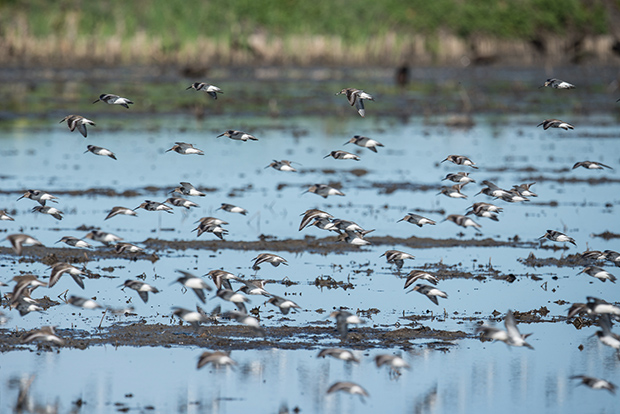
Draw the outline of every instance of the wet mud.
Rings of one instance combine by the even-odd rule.
[[[159,260],[159,255],[172,251],[197,250],[208,250],[212,251],[227,250],[260,251],[325,254],[332,253],[343,253],[365,249],[353,245],[337,241],[337,237],[316,238],[312,236],[307,236],[303,239],[289,239],[277,240],[273,237],[263,235],[256,241],[202,240],[166,240],[154,238],[147,239],[140,244],[144,246],[148,252],[120,254],[116,253],[113,248],[104,246],[89,250],[65,248],[32,246],[24,248],[23,256],[15,256],[12,249],[8,247],[0,247],[0,255],[13,255],[15,263],[25,263],[42,262],[48,265],[52,265],[60,261],[71,263],[86,263],[92,260],[114,258],[122,258],[133,261],[142,260],[155,261]],[[382,237],[366,237],[374,246],[392,246],[399,245],[414,249],[458,247],[504,247],[535,248],[539,243],[519,241],[518,237],[507,241],[496,240],[492,238],[478,239],[440,239],[413,237],[404,238],[386,236]]]
[[[397,347],[407,349],[422,345],[433,347],[447,347],[455,345],[453,341],[473,336],[461,331],[450,331],[436,330],[426,327],[413,328],[405,327],[393,330],[365,327],[351,329],[346,340],[341,340],[334,325],[326,326],[291,327],[285,326],[264,328],[264,336],[259,335],[252,329],[244,326],[222,325],[201,326],[198,330],[188,326],[135,323],[130,325],[116,325],[108,328],[96,329],[91,333],[80,330],[62,329],[55,332],[66,341],[63,347],[83,349],[90,346],[109,345],[116,347],[121,346],[161,346],[165,347],[180,346],[193,346],[211,349],[226,349],[235,350],[275,348],[280,349],[313,349],[320,345],[346,346],[354,349],[387,348]],[[23,344],[22,339],[29,333],[25,331],[19,332],[0,330],[0,352],[23,349],[32,349],[32,344]],[[57,347],[41,343],[36,349],[56,349]]]

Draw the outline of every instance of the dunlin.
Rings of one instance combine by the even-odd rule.
[[[470,218],[463,215],[452,214],[448,216],[447,216],[445,220],[443,221],[451,221],[459,226],[466,228],[468,227],[481,228],[481,226],[480,225]]]
[[[493,211],[502,211],[502,209],[498,207],[491,204],[485,203],[479,202],[481,203],[474,203],[471,207],[468,207],[472,209],[465,214],[468,215],[473,214],[479,217],[484,217],[489,218],[495,221],[499,220],[497,215]]]
[[[226,136],[233,140],[238,140],[246,142],[246,141],[251,140],[258,141],[258,139],[254,136],[244,132],[235,130],[227,130],[227,131],[217,136],[217,138],[224,136]]]
[[[508,191],[503,189],[491,182],[487,180],[483,180],[481,184],[487,186],[478,193],[477,192],[476,196],[479,194],[484,194],[492,197],[499,198],[505,195],[507,195],[510,193]]]
[[[353,245],[360,246],[369,245],[372,243],[369,241],[364,239],[363,233],[349,231],[345,231],[345,232],[338,235],[337,241],[342,241]]]
[[[464,185],[471,182],[477,182],[470,177],[469,178],[469,173],[463,172],[459,172],[455,173],[451,173],[447,174],[445,178],[441,180],[448,180],[456,183]]]
[[[361,147],[367,148],[376,153],[377,153],[377,147],[384,147],[384,145],[377,141],[364,136],[356,135],[344,144],[344,145],[352,143]]]
[[[116,105],[120,105],[128,109],[129,107],[128,105],[133,103],[132,101],[126,98],[118,96],[119,95],[109,94],[101,94],[97,100],[93,102],[93,104],[98,102],[101,101],[106,103],[107,104]]]
[[[610,314],[616,316],[620,316],[620,307],[613,305],[602,299],[597,298],[588,296],[587,299],[588,303],[576,303],[572,304],[569,310],[567,318],[571,318],[576,315],[580,313],[585,313],[591,315]]]
[[[334,217],[330,214],[325,212],[317,209],[310,209],[303,213],[302,212],[303,217],[299,227],[299,231],[300,231],[311,223],[315,219],[323,219],[328,220]]]
[[[115,252],[119,254],[128,253],[139,253],[144,251],[144,249],[140,247],[130,243],[123,242],[119,242],[114,246]]]
[[[515,188],[511,188],[513,189],[507,191],[506,194],[503,194],[499,197],[504,201],[512,203],[519,202],[530,201],[530,200],[519,192],[520,191]]]
[[[92,230],[83,237],[89,239],[108,245],[116,243],[124,239],[120,237],[111,233],[106,232],[98,230]]]
[[[68,115],[62,119],[59,123],[65,122],[66,121],[71,132],[73,132],[76,128],[86,139],[87,135],[87,130],[86,125],[96,126],[94,122],[82,116],[76,115]]]
[[[247,215],[248,211],[240,207],[230,204],[225,203],[221,203],[221,206],[217,209],[215,210],[220,210],[220,209],[228,212],[241,214],[243,215]]]
[[[206,274],[211,277],[215,285],[218,290],[222,288],[232,291],[233,290],[231,285],[230,280],[236,280],[239,278],[232,273],[220,269],[212,270]]]
[[[315,184],[311,186],[303,193],[309,192],[314,193],[324,198],[326,198],[331,195],[345,196],[345,194],[338,190],[328,185],[324,184]]]
[[[294,302],[290,300],[276,295],[272,295],[272,297],[266,302],[274,305],[278,307],[282,313],[282,314],[287,315],[291,309],[301,309],[301,307]]]
[[[597,266],[588,266],[578,273],[579,274],[584,273],[596,278],[604,282],[608,280],[614,284],[617,278],[612,274],[606,271],[602,268]]]
[[[546,80],[543,85],[538,88],[549,87],[559,89],[571,89],[575,88],[575,86],[567,82],[555,78],[551,78]]]
[[[11,294],[10,299],[10,304],[15,305],[25,296],[29,297],[30,293],[29,292],[39,287],[43,287],[47,286],[47,283],[43,282],[33,275],[22,275],[18,276],[14,276],[12,280],[16,282]]]
[[[191,311],[180,307],[173,307],[174,310],[172,314],[176,316],[180,319],[192,325],[194,329],[198,329],[201,323],[205,322],[206,318],[199,312],[195,311]]]
[[[81,270],[74,266],[68,263],[64,262],[58,262],[51,267],[51,273],[48,284],[49,288],[53,287],[64,273],[67,273],[71,276],[78,286],[84,289],[84,283],[82,275],[86,274]]]
[[[288,265],[287,261],[283,258],[277,255],[269,253],[262,253],[253,259],[254,263],[251,268],[254,270],[258,270],[261,268],[257,265],[264,263],[269,263],[276,267],[277,267],[281,264]]]
[[[5,210],[0,210],[0,220],[5,221],[14,221],[14,218],[9,215]]]
[[[410,286],[417,281],[424,280],[436,285],[439,283],[437,277],[427,272],[419,270],[412,270],[407,276],[406,283],[405,281],[404,290]]]
[[[521,195],[525,197],[538,197],[538,195],[530,190],[530,187],[537,183],[533,182],[535,183],[525,183],[518,185],[513,185],[513,189],[514,189]]]
[[[235,304],[239,311],[247,314],[247,310],[244,304],[251,301],[248,298],[239,292],[235,292],[231,290],[221,288],[217,290],[217,297]]]
[[[272,160],[274,161],[264,168],[266,169],[271,167],[279,171],[292,172],[296,172],[297,170],[291,165],[291,161],[285,160],[278,161],[276,160]]]
[[[179,197],[170,197],[163,203],[165,203],[178,207],[183,207],[189,210],[192,207],[199,207],[199,205],[189,200]]]
[[[53,217],[57,220],[62,220],[63,218],[62,214],[64,214],[63,212],[54,207],[48,206],[36,206],[31,210],[34,212],[39,212],[39,213],[51,215]]]
[[[214,351],[216,352],[205,352],[201,354],[198,361],[197,368],[199,369],[207,364],[211,364],[217,368],[221,366],[234,365],[238,364],[230,357],[230,352]]]
[[[217,86],[202,82],[195,82],[187,88],[186,89],[186,90],[193,89],[197,91],[202,91],[210,95],[213,99],[217,99],[217,93],[223,93],[223,91],[218,87]]]
[[[585,161],[581,161],[583,162],[578,162],[573,165],[572,169],[575,169],[579,167],[583,167],[587,169],[599,169],[601,170],[605,168],[609,169],[613,169],[613,168],[609,166],[599,162]]]
[[[6,238],[11,244],[14,251],[17,255],[21,255],[23,250],[23,245],[30,245],[45,246],[40,242],[31,236],[24,234],[10,234]]]
[[[224,229],[220,225],[209,223],[200,223],[196,228],[191,231],[197,231],[197,237],[200,237],[204,233],[211,233],[223,241],[223,237],[228,234],[228,230]]]
[[[104,220],[110,219],[111,218],[117,215],[124,215],[137,216],[137,213],[133,210],[125,207],[119,206],[114,206],[110,211]]]
[[[582,253],[581,252],[581,257],[588,260],[602,261],[606,259],[607,256],[606,253],[596,250],[588,250]]]
[[[361,90],[353,88],[344,88],[339,92],[334,95],[339,95],[343,94],[347,96],[348,101],[351,106],[355,105],[356,108],[361,117],[365,117],[365,110],[363,100],[370,100],[374,101],[374,98],[369,94]]]
[[[331,318],[336,318],[336,323],[337,329],[343,341],[347,339],[348,333],[348,324],[359,324],[364,323],[358,316],[347,311],[342,310],[340,311],[334,311],[328,316]]]
[[[605,250],[604,252],[607,260],[613,263],[617,266],[620,266],[620,253],[617,252],[612,250]]]
[[[340,348],[328,348],[326,349],[322,349],[317,356],[324,358],[328,356],[345,361],[349,362],[353,362],[360,363],[359,359],[355,357],[351,351]]]
[[[146,283],[141,281],[133,280],[126,280],[122,286],[135,290],[143,301],[144,303],[148,303],[148,293],[151,292],[155,294],[160,292],[157,288]]]
[[[546,119],[536,126],[538,127],[542,125],[545,131],[549,128],[561,128],[565,130],[569,130],[569,129],[573,130],[574,128],[575,127],[570,124],[565,122],[557,119]]]
[[[570,379],[579,379],[581,384],[585,385],[593,389],[604,389],[609,391],[610,393],[615,394],[616,385],[606,380],[584,375],[578,375],[574,376],[571,376]]]
[[[217,226],[224,225],[228,225],[229,223],[221,219],[213,217],[203,217],[194,223],[199,223],[205,225],[212,225]]]
[[[509,310],[506,315],[504,322],[506,329],[505,331],[485,324],[477,328],[476,331],[478,333],[482,332],[483,335],[489,339],[505,342],[507,345],[519,347],[523,346],[531,349],[535,349],[531,345],[526,342],[525,339],[532,334],[521,334],[517,327],[515,318],[511,310]]]
[[[64,236],[55,243],[61,243],[61,242],[73,247],[84,248],[92,248],[92,245],[78,238],[71,236]]]
[[[366,230],[364,229],[356,223],[348,220],[337,219],[332,222],[337,229],[342,231],[349,232],[355,232],[359,233],[363,236],[367,235],[375,230]]]
[[[425,224],[434,225],[436,225],[436,222],[434,221],[419,215],[413,213],[409,213],[399,220],[396,222],[406,221],[419,227],[421,227]]]
[[[441,162],[449,161],[455,164],[460,165],[469,166],[475,169],[479,168],[477,167],[476,167],[474,162],[469,159],[468,157],[460,155],[450,155],[443,160]]]
[[[40,328],[42,329],[31,331],[30,333],[23,337],[22,342],[26,343],[38,340],[46,342],[50,342],[60,346],[64,345],[65,341],[56,334],[53,326],[44,326]]]
[[[545,238],[552,241],[557,242],[568,242],[576,246],[575,240],[572,238],[558,231],[551,230],[547,230],[545,234],[537,239],[541,240]]]
[[[337,151],[332,151],[327,155],[322,158],[326,158],[331,157],[338,160],[343,160],[352,159],[358,161],[360,160],[359,156],[356,155],[345,151],[339,150],[335,150]]]
[[[175,142],[175,145],[169,149],[164,152],[167,152],[174,151],[177,153],[184,155],[192,155],[190,154],[204,155],[204,151],[194,147],[193,144],[189,143],[179,142]]]
[[[611,329],[612,326],[610,314],[601,314],[598,319],[598,323],[602,330],[597,331],[595,334],[598,338],[601,343],[605,345],[613,348],[620,352],[620,336],[612,332]]]
[[[265,333],[259,322],[257,318],[251,316],[244,312],[234,311],[228,311],[223,314],[222,317],[230,319],[235,319],[236,321],[245,325],[252,329],[257,335],[265,336]]]
[[[330,386],[328,390],[327,389],[327,394],[340,391],[346,392],[353,395],[359,395],[362,401],[364,401],[364,397],[369,397],[368,392],[364,388],[357,384],[352,382],[343,381],[337,382]]]
[[[389,366],[391,371],[399,372],[400,368],[410,369],[410,365],[401,357],[396,355],[388,354],[380,354],[375,356],[375,360],[376,366],[380,368],[381,366],[385,365]]]
[[[245,285],[238,290],[248,295],[253,295],[274,296],[267,292],[265,288],[266,280],[251,280],[235,279]]]
[[[149,200],[144,200],[146,201],[142,203],[137,207],[133,209],[136,210],[141,208],[144,209],[148,211],[164,211],[168,213],[173,213],[172,208],[162,203]]]
[[[92,299],[85,298],[74,296],[73,295],[68,298],[67,302],[72,305],[78,307],[80,307],[86,309],[95,309],[104,308]]]
[[[117,160],[115,154],[111,151],[105,148],[97,146],[91,145],[87,145],[87,149],[84,153],[90,152],[96,155],[103,156],[107,156],[115,160]]]
[[[185,196],[198,196],[202,197],[206,196],[206,194],[199,191],[190,183],[188,182],[181,182],[179,187],[175,188],[171,193],[179,193]]]
[[[39,202],[40,205],[45,206],[47,201],[51,201],[57,203],[57,197],[54,196],[46,192],[39,190],[27,190],[22,196],[17,199],[18,201],[23,198],[28,198],[33,200]]]
[[[466,195],[461,192],[462,186],[464,185],[460,184],[457,184],[450,187],[442,187],[440,191],[437,195],[443,194],[451,198],[457,198],[466,199],[467,197]]]
[[[179,283],[188,288],[193,290],[199,299],[202,303],[206,303],[206,296],[203,290],[211,291],[212,287],[208,285],[205,281],[191,273],[181,270],[177,270],[182,276],[176,279],[175,283]]]
[[[385,256],[388,263],[393,264],[400,270],[404,264],[404,260],[409,259],[414,259],[415,257],[411,254],[396,250],[388,250],[379,257]]]
[[[433,286],[420,283],[418,283],[413,289],[407,292],[408,293],[415,291],[426,296],[429,300],[430,299],[434,304],[439,305],[437,297],[448,298],[447,293],[442,291],[438,289]]]
[[[334,231],[338,233],[340,232],[337,228],[333,223],[333,222],[328,219],[320,218],[315,218],[313,222],[310,225],[318,228],[322,230],[330,231]]]

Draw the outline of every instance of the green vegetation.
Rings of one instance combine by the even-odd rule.
[[[280,48],[280,54],[292,53],[302,55],[311,44],[319,49],[306,51],[321,55],[323,50],[345,47],[363,52],[364,48],[402,47],[413,35],[432,37],[444,32],[463,40],[474,35],[503,39],[534,40],[548,35],[567,36],[597,35],[610,32],[612,10],[620,11],[620,2],[615,0],[321,0],[66,0],[0,0],[0,35],[4,41],[4,47],[12,46],[11,52],[43,54],[45,48],[71,49],[71,42],[90,43],[91,54],[103,54],[95,45],[108,42],[104,49],[125,59],[139,55],[138,49],[150,50],[147,54],[160,53],[158,60],[172,54],[177,59],[188,48],[204,47],[208,55],[229,58],[235,49],[262,55],[270,53],[268,49]],[[48,43],[40,50],[35,46],[46,39]],[[374,39],[383,39],[375,44],[369,43]],[[298,39],[315,39],[304,42]]]

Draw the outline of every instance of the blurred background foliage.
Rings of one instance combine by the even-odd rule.
[[[222,49],[260,49],[257,37],[272,48],[274,39],[281,41],[281,54],[302,54],[310,44],[290,40],[304,38],[323,42],[323,48],[334,50],[336,42],[344,48],[363,48],[378,38],[387,39],[373,46],[378,49],[406,44],[412,36],[424,36],[426,49],[430,49],[446,35],[465,40],[478,36],[502,40],[518,40],[539,43],[548,36],[568,37],[572,40],[584,36],[613,35],[617,25],[620,0],[354,0],[320,0],[306,1],[284,0],[96,0],[0,0],[0,33],[2,44],[9,56],[27,53],[35,55],[45,54],[44,49],[55,49],[68,54],[72,41],[115,43],[116,49],[108,44],[107,53],[118,53],[126,59],[138,55],[141,48],[167,55],[176,53],[185,48],[211,44],[213,49],[204,52],[219,57],[229,52]],[[35,45],[46,39],[48,43],[39,49]]]

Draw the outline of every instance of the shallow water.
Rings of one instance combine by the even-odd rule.
[[[364,325],[387,331],[406,326],[472,333],[477,323],[490,317],[494,311],[548,309],[544,323],[521,324],[521,331],[535,333],[528,339],[537,350],[515,349],[470,338],[458,341],[445,352],[426,348],[433,340],[412,339],[405,355],[413,369],[395,380],[374,366],[371,356],[394,349],[357,351],[364,359],[361,365],[347,367],[339,361],[316,360],[318,349],[233,351],[240,365],[236,370],[194,369],[200,349],[191,347],[117,348],[105,346],[47,352],[11,351],[0,356],[0,412],[11,408],[18,394],[8,380],[36,375],[31,394],[43,404],[58,402],[65,413],[80,396],[87,404],[84,412],[107,412],[123,406],[142,411],[151,404],[157,412],[237,412],[257,407],[260,412],[275,412],[282,404],[308,412],[374,412],[388,405],[393,412],[488,412],[509,401],[509,407],[558,412],[575,409],[612,412],[614,399],[606,392],[575,386],[569,375],[588,374],[620,383],[614,351],[597,343],[594,326],[579,330],[561,321],[570,303],[584,300],[589,295],[616,301],[618,287],[578,273],[582,267],[529,266],[518,260],[530,256],[560,258],[590,249],[620,250],[619,241],[593,236],[607,231],[618,233],[620,130],[613,115],[561,115],[577,127],[574,131],[543,130],[535,126],[548,114],[476,115],[471,129],[445,127],[443,117],[379,118],[371,110],[379,102],[367,104],[368,118],[360,119],[352,108],[348,116],[300,116],[281,118],[220,115],[198,120],[187,115],[135,115],[125,112],[88,115],[97,123],[85,139],[51,116],[32,124],[20,117],[1,126],[2,189],[0,207],[10,212],[16,221],[0,223],[5,234],[26,232],[50,247],[64,235],[83,237],[91,225],[112,232],[160,257],[156,262],[115,257],[91,260],[85,268],[106,277],[87,280],[84,292],[66,275],[53,288],[34,291],[55,300],[62,294],[95,297],[99,303],[118,308],[133,304],[137,316],[112,316],[63,304],[22,318],[5,308],[11,319],[0,330],[27,330],[46,325],[95,333],[95,327],[136,322],[178,324],[170,315],[172,306],[195,307],[196,296],[175,283],[177,268],[201,275],[218,267],[246,277],[270,279],[267,290],[281,296],[288,295],[304,309],[284,317],[262,297],[251,298],[264,326],[323,326],[331,309],[376,310]],[[463,246],[411,249],[405,245],[377,244],[351,251],[334,250],[332,254],[277,252],[288,260],[289,266],[264,266],[256,273],[250,262],[260,251],[169,247],[155,251],[146,239],[196,240],[194,221],[206,215],[229,220],[227,240],[255,242],[262,234],[282,240],[329,236],[315,227],[298,232],[300,212],[316,207],[376,231],[368,237],[463,239]],[[138,217],[118,216],[104,222],[108,210],[117,205],[134,208],[147,198],[162,202],[180,181],[189,181],[200,189],[211,189],[189,213],[175,207],[174,214],[138,211]],[[438,284],[450,297],[436,306],[417,292],[404,293],[404,277],[411,269],[426,267],[431,271],[455,273]],[[531,189],[540,195],[529,203],[510,204],[475,195],[486,178],[505,188],[525,182],[537,182]],[[462,214],[475,201],[490,201],[503,207],[499,222],[476,218],[482,229],[463,229],[443,220],[447,214]],[[36,203],[18,198],[27,188],[42,189],[58,196],[64,220],[29,212]],[[467,170],[477,182],[463,188],[469,200],[453,200],[437,193],[446,173]],[[332,382],[347,379],[360,382],[372,395],[364,404],[356,397],[323,394]],[[16,261],[11,253],[2,258],[4,283],[22,271],[48,277],[47,265]],[[145,305],[131,289],[120,290],[117,285],[144,273],[147,281],[162,290]],[[554,243],[536,241],[548,229],[563,231],[575,238],[578,246],[559,251],[543,248]],[[312,183],[339,183],[346,196],[325,199],[304,192]],[[400,274],[379,255],[391,247],[414,254]],[[343,143],[356,134],[371,136],[385,145],[378,153]],[[259,142],[238,142],[215,137],[231,127],[257,135]],[[164,152],[177,141],[189,142],[206,152],[203,157]],[[438,223],[420,228],[397,220],[416,210]],[[440,162],[450,154],[466,154],[480,167],[476,170]],[[571,170],[573,163],[585,160],[601,161],[616,169],[603,171]],[[292,159],[299,173],[287,173],[264,168],[274,159]],[[478,247],[468,244],[468,239],[507,241],[517,235],[522,243],[496,247]],[[336,148],[358,153],[360,162],[322,158]],[[115,151],[118,161],[84,152],[88,143]],[[316,277],[328,277],[353,285],[347,289],[315,286]],[[248,209],[247,217],[216,210],[225,201]],[[233,308],[210,295],[204,309]],[[513,284],[493,277],[496,273],[517,276]],[[341,346],[335,333],[321,345]],[[88,189],[113,189],[108,192],[83,193]],[[62,378],[64,387],[54,387],[54,378]],[[76,258],[89,251],[74,249]],[[340,98],[332,104],[347,105]],[[200,239],[216,239],[206,233]]]

